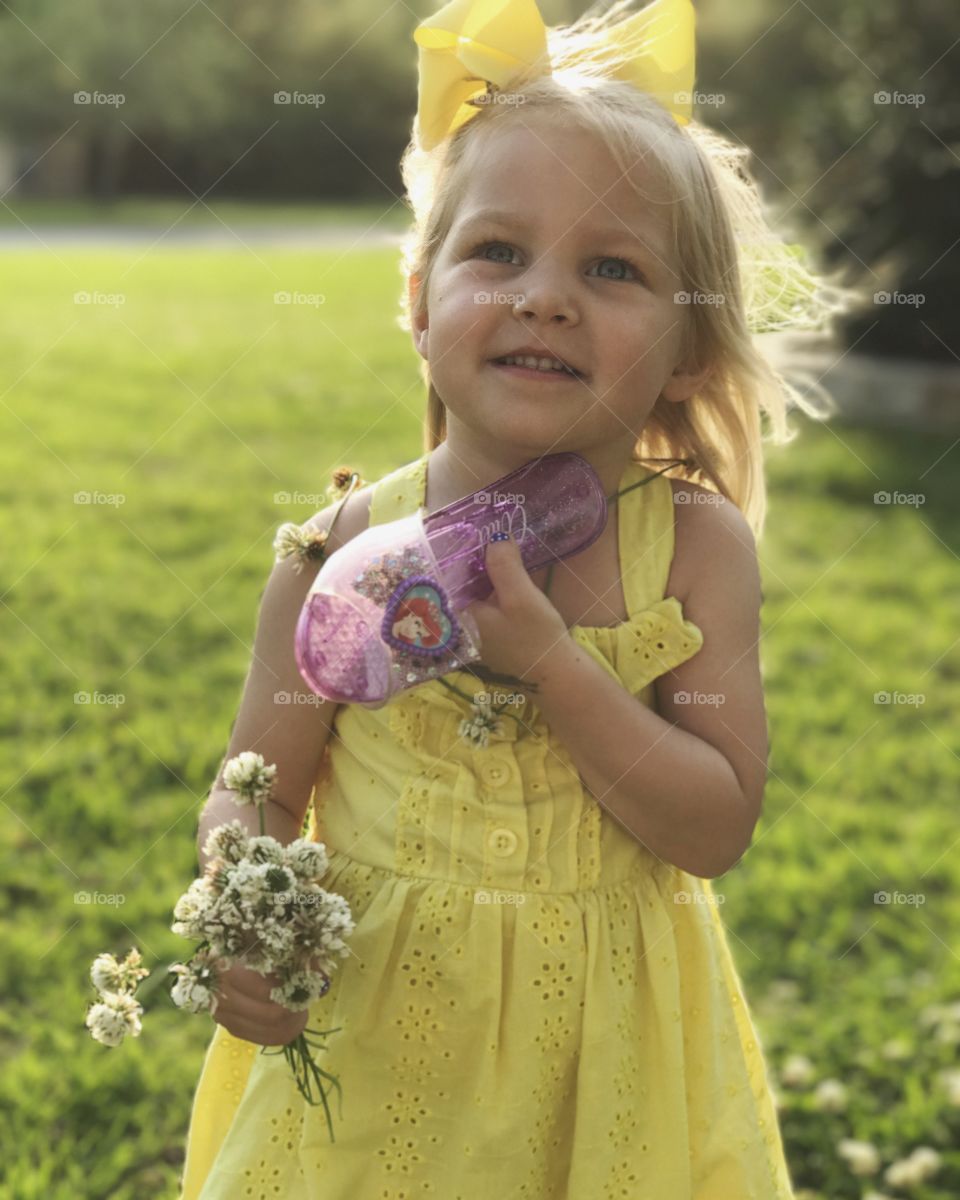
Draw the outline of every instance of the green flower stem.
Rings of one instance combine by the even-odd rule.
[[[338,1031],[340,1027],[326,1031],[306,1029],[290,1043],[274,1050],[264,1047],[260,1053],[271,1055],[283,1053],[291,1068],[299,1091],[311,1106],[322,1103],[325,1111],[331,1142],[335,1142],[329,1106],[323,1080],[327,1080],[337,1088],[339,1116],[342,1121],[342,1088],[337,1078],[320,1067],[312,1056],[311,1047],[326,1048],[321,1039]],[[314,1093],[315,1086],[319,1092],[319,1100]]]

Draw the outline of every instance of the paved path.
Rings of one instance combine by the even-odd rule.
[[[107,226],[101,227],[75,227],[38,224],[27,230],[20,223],[0,228],[0,250],[36,250],[44,245],[65,247],[94,248],[134,247],[158,244],[201,247],[235,247],[243,244],[284,248],[336,249],[399,246],[402,235],[398,232],[360,226],[353,227],[291,226],[252,226],[227,222],[225,226],[218,223],[200,228],[177,225],[172,228]]]
[[[803,393],[809,393],[809,385],[818,385],[829,392],[838,415],[860,424],[893,428],[904,428],[946,435],[953,439],[960,433],[960,365],[866,355],[836,347],[809,346],[794,334],[768,335],[761,341],[785,377]],[[814,395],[811,401],[819,408],[822,402]]]

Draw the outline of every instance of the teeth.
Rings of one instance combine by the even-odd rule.
[[[544,371],[555,370],[567,373],[572,373],[558,360],[546,357],[540,358],[532,356],[522,356],[510,355],[501,360],[506,365],[519,365],[530,368]]]

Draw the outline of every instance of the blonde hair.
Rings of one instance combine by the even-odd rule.
[[[682,127],[667,109],[629,82],[609,77],[611,68],[632,55],[617,18],[632,2],[622,0],[598,17],[591,10],[572,25],[548,29],[549,73],[543,74],[536,64],[433,149],[425,152],[414,135],[399,164],[414,220],[402,243],[402,274],[419,279],[412,301],[405,286],[398,325],[410,332],[413,317],[424,314],[431,271],[469,182],[464,164],[475,141],[525,119],[524,113],[540,111],[595,133],[637,190],[628,168],[641,157],[652,165],[667,189],[674,249],[683,292],[722,298],[722,302],[685,304],[684,354],[714,370],[699,391],[683,404],[657,399],[631,457],[640,462],[685,461],[665,472],[719,492],[738,506],[759,539],[767,512],[762,442],[787,443],[797,435],[786,423],[789,401],[819,420],[832,411],[831,397],[815,384],[811,390],[824,402],[821,410],[784,378],[754,340],[756,334],[784,330],[822,331],[833,316],[850,308],[857,294],[808,265],[801,247],[788,244],[768,225],[759,189],[745,169],[751,153],[694,119]],[[446,435],[445,407],[430,379],[429,364],[421,359],[420,370],[428,390],[423,447],[432,451]]]

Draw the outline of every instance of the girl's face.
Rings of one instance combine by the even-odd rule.
[[[689,310],[673,298],[683,287],[670,244],[669,217],[662,190],[640,160],[632,170],[649,201],[638,196],[596,135],[560,124],[542,111],[478,140],[464,166],[469,182],[430,276],[426,315],[413,322],[415,348],[429,363],[433,384],[447,408],[448,430],[456,427],[487,448],[505,442],[532,454],[620,446],[628,456],[658,398],[686,401],[710,372],[694,373],[680,362],[681,332]],[[494,360],[528,347],[577,369],[576,377],[557,373],[531,378],[496,365]]]

